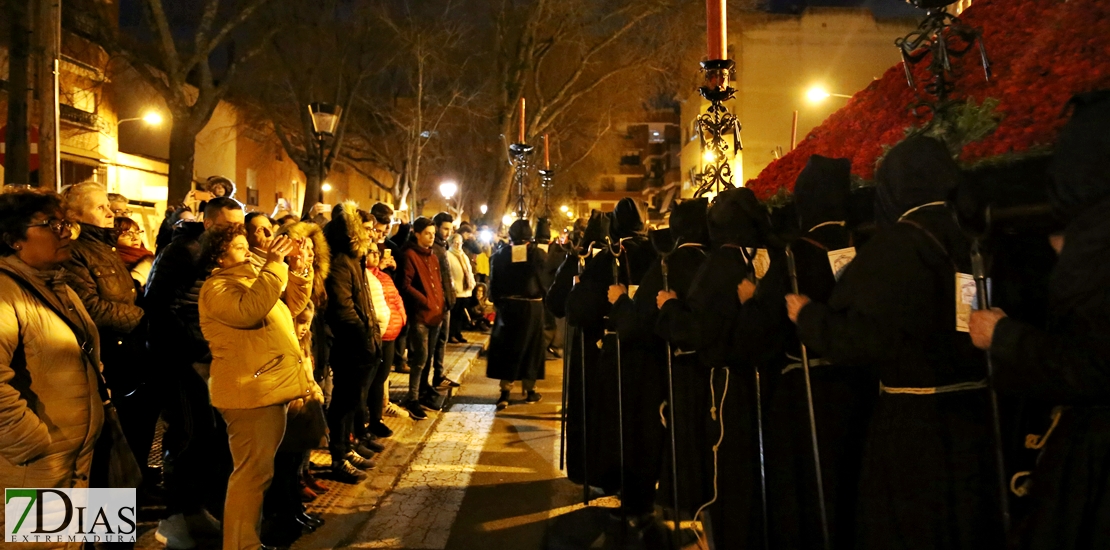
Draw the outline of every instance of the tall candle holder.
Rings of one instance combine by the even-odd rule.
[[[554,184],[555,171],[550,168],[538,170],[541,180],[541,187],[543,192],[541,213],[542,212],[545,217],[550,215],[550,192]]]
[[[932,74],[932,81],[925,84],[922,90],[926,96],[932,96],[933,100],[923,99],[909,107],[916,115],[923,116],[929,112],[938,113],[949,106],[949,95],[954,91],[956,75],[952,63],[952,58],[959,59],[976,47],[983,67],[985,79],[989,81],[992,75],[991,64],[987,55],[981,31],[964,23],[956,16],[946,11],[945,7],[952,0],[910,0],[917,7],[927,9],[927,15],[918,28],[906,35],[895,40],[895,44],[901,51],[905,75],[910,88],[918,89],[911,68],[929,55],[928,69]]]
[[[731,60],[709,60],[701,62],[701,67],[704,74],[704,84],[700,89],[700,93],[710,104],[705,112],[699,115],[696,121],[696,126],[703,154],[703,171],[696,179],[696,189],[693,197],[698,198],[710,192],[718,194],[722,191],[735,188],[731,164],[728,157],[730,146],[727,140],[728,136],[732,136],[731,151],[738,152],[742,150],[742,143],[740,135],[741,126],[737,117],[728,110],[724,102],[733,99],[736,90],[729,85],[734,75],[735,63]]]
[[[514,169],[513,181],[516,192],[516,211],[519,219],[524,219],[527,210],[525,186],[528,169],[528,158],[534,150],[533,147],[524,143],[514,143],[509,146],[510,155]]]

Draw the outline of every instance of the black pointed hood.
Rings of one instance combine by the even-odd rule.
[[[714,246],[729,244],[747,247],[757,247],[766,246],[771,233],[767,211],[750,190],[746,188],[737,188],[724,191],[717,195],[708,211],[708,230],[711,241]]]
[[[671,212],[669,225],[675,240],[680,244],[690,243],[709,244],[708,215],[708,198],[697,198],[678,203]]]
[[[581,240],[579,247],[584,249],[592,243],[596,242],[600,243],[604,242],[604,236],[603,219],[607,218],[607,214],[601,212],[597,210],[592,210]]]
[[[510,239],[514,245],[524,244],[532,240],[532,231],[530,223],[526,220],[522,219],[514,222],[511,225],[508,232]]]
[[[891,149],[876,172],[877,187],[875,201],[876,221],[880,224],[893,224],[908,210],[927,203],[947,200],[959,183],[961,173],[946,146],[940,140],[916,134],[908,138]]]
[[[1061,132],[1055,148],[1055,153],[1051,170],[1054,179],[1048,194],[1058,217],[1063,221],[1070,221],[1088,207],[1096,205],[1110,196],[1110,89],[1074,96],[1070,103],[1074,108],[1071,118]]]
[[[638,207],[635,201],[631,198],[626,197],[620,200],[616,205],[612,215],[612,222],[611,229],[612,235],[615,240],[633,236],[641,233],[644,227],[644,223]]]
[[[545,216],[537,219],[534,233],[536,242],[541,243],[549,243],[551,238],[551,225],[549,220]]]
[[[794,201],[800,229],[807,231],[817,225],[831,221],[843,221],[847,219],[850,193],[850,160],[841,158],[831,158],[813,154],[809,159],[806,166],[796,180],[794,191]]]

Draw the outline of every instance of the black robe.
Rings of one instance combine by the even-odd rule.
[[[826,510],[832,548],[854,548],[855,508],[863,447],[878,382],[867,368],[834,364],[813,351],[808,353]],[[792,325],[786,331],[791,334],[788,362],[781,375],[767,415],[768,453],[773,466],[769,470],[769,488],[772,498],[770,525],[773,548],[823,548],[817,486],[804,374],[800,359],[802,355]],[[828,303],[836,283],[827,251],[848,248],[852,243],[850,233],[841,225],[827,225],[809,232],[792,242],[800,293],[819,303]]]
[[[972,346],[969,335],[955,330],[955,272],[970,273],[968,244],[947,207],[932,207],[908,214],[909,223],[897,223],[874,236],[844,272],[827,305],[813,302],[802,309],[798,318],[798,334],[810,350],[837,363],[870,368],[887,388],[926,388],[984,381],[986,376],[984,355]],[[1003,546],[987,389],[982,388],[923,395],[884,392],[879,395],[868,432],[863,461],[858,510],[857,548],[962,549],[999,548]]]
[[[621,444],[621,417],[619,380],[623,374],[618,367],[618,356],[621,368],[637,360],[622,355],[640,352],[622,344],[618,352],[617,334],[609,316],[611,306],[608,301],[608,287],[616,282],[626,285],[637,285],[655,258],[654,250],[645,238],[639,236],[622,240],[618,262],[609,250],[603,250],[588,262],[578,284],[573,287],[568,296],[567,309],[568,322],[585,330],[587,349],[592,346],[601,348],[594,364],[587,362],[586,397],[590,463],[589,483],[611,493],[620,490]]]
[[[545,348],[543,334],[544,297],[545,293],[541,278],[544,254],[533,242],[527,245],[527,261],[516,263],[512,261],[512,246],[506,246],[497,251],[491,259],[490,298],[497,310],[496,320],[491,332],[486,374],[490,378],[502,380],[539,380],[545,377]]]
[[[679,464],[681,469],[704,468],[704,474],[700,471],[689,471],[690,479],[706,478],[708,497],[699,499],[698,507],[708,502],[716,492],[716,502],[708,508],[713,527],[713,536],[717,548],[756,548],[762,546],[762,511],[759,473],[754,372],[749,364],[729,363],[733,348],[730,341],[740,320],[741,308],[736,287],[750,274],[748,251],[732,246],[722,246],[713,251],[703,264],[690,289],[688,299],[667,301],[660,313],[660,329],[678,350],[681,370],[676,373],[676,379],[685,379],[706,389],[689,388],[697,395],[687,407],[676,394],[676,412],[685,417],[692,407],[703,424],[704,436],[709,448],[703,461],[687,465]],[[711,449],[719,439],[721,443],[715,460]],[[687,357],[697,358],[697,366],[689,365]]]
[[[1017,528],[1015,538],[1020,548],[1106,548],[1110,541],[1110,360],[1110,247],[1110,201],[1104,201],[1087,209],[1066,227],[1066,242],[1050,280],[1048,325],[1044,331],[1008,318],[1001,319],[994,332],[991,350],[1000,391],[1047,401],[1060,405],[1058,421],[1048,437],[1032,477],[1031,504],[1033,511],[1025,523]]]
[[[602,467],[613,460],[602,460],[601,453],[604,448],[615,453],[616,429],[601,434],[598,424],[600,417],[617,415],[615,399],[605,400],[600,397],[606,394],[615,394],[615,385],[606,383],[598,366],[601,355],[600,343],[604,336],[606,315],[608,310],[607,287],[612,278],[610,266],[612,259],[606,252],[585,258],[578,284],[572,283],[578,269],[579,259],[572,256],[561,266],[551,292],[556,296],[565,292],[563,311],[572,333],[570,355],[567,406],[566,450],[567,476],[573,483],[602,487],[603,478]],[[551,309],[557,312],[556,298],[551,298]],[[609,485],[616,472],[607,472]],[[616,427],[611,422],[606,427]]]

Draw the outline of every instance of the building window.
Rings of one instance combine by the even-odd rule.
[[[637,166],[641,165],[641,160],[639,152],[625,152],[621,157],[620,161],[620,165],[625,166]]]
[[[259,206],[259,193],[257,188],[247,188],[247,204],[251,206]]]
[[[66,159],[61,159],[61,183],[63,187],[87,181],[99,181],[98,176],[98,167],[94,164],[77,162]]]

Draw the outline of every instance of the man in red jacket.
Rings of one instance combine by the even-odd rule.
[[[421,216],[412,223],[413,238],[403,248],[401,259],[400,291],[404,301],[409,323],[408,340],[410,375],[408,395],[403,405],[415,421],[426,419],[421,397],[425,397],[433,390],[423,374],[428,354],[437,341],[439,329],[444,317],[444,307],[445,301],[439,261],[432,251],[436,235],[436,227],[430,219]]]

